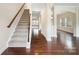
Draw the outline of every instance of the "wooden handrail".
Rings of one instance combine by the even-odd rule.
[[[14,21],[17,16],[23,7],[24,7],[25,3],[24,3],[19,10],[10,23],[7,27],[10,28]]]

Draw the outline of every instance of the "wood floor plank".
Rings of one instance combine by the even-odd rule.
[[[34,34],[32,35],[31,48],[32,49],[28,49],[19,47],[17,48],[18,47],[12,48],[10,47],[3,52],[2,55],[78,55],[79,53],[79,49],[69,49],[66,47],[64,46],[66,46],[64,42],[64,44],[61,42],[60,35],[58,35],[58,38],[52,38],[52,41],[51,42],[47,42],[44,36],[40,33],[39,34],[35,36]],[[74,39],[70,39],[75,42],[75,39],[77,38],[72,38]],[[74,45],[76,43],[74,43],[71,44],[75,46],[75,48],[78,47]],[[67,40],[65,37],[63,40]],[[63,38],[62,36],[61,38]],[[70,34],[70,36],[71,36],[71,35]],[[68,40],[69,40],[69,39],[68,38]]]

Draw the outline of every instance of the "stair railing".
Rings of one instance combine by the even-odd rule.
[[[10,28],[14,21],[17,16],[24,6],[26,4],[24,3],[16,14],[13,18],[12,20],[7,27]]]
[[[28,33],[28,42],[30,42],[30,16],[31,14],[29,12],[29,22]]]

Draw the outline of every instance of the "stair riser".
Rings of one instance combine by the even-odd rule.
[[[12,36],[17,38],[18,37],[24,37],[25,36],[26,38],[27,34],[24,35],[16,35]]]
[[[19,36],[23,35],[21,36],[25,35],[24,36],[29,34],[25,33],[15,33],[14,36],[19,35],[17,36],[21,35]]]
[[[28,21],[26,22],[30,21],[26,19],[23,19],[19,21]]]
[[[9,47],[26,47],[26,46],[28,39],[28,33],[29,21],[29,11],[24,11],[24,12],[16,28],[13,36],[12,37],[11,41],[9,43]]]
[[[20,26],[27,26],[25,27],[29,26],[29,23],[23,23],[25,24],[21,23],[17,25]]]
[[[16,31],[22,31],[20,32],[24,31],[22,32],[28,32],[28,30],[26,29],[16,29]]]

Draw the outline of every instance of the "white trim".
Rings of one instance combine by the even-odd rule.
[[[6,45],[3,45],[0,49],[0,55],[9,47],[5,44]]]
[[[26,47],[26,48],[30,49],[31,45],[30,46],[31,42],[27,42]]]

